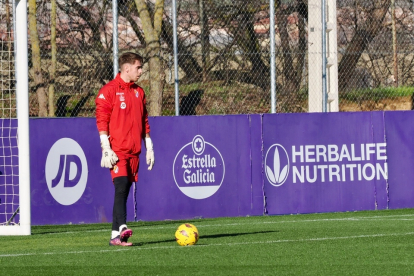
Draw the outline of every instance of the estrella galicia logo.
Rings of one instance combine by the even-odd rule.
[[[225,166],[223,158],[219,150],[215,146],[210,143],[205,141],[201,135],[196,135],[191,142],[183,146],[176,155],[173,165],[173,175],[175,183],[182,193],[191,198],[196,199],[204,199],[209,197],[216,193],[223,183],[225,172]]]
[[[48,188],[51,194],[56,201],[63,205],[72,205],[80,199],[85,190],[88,176],[88,169],[86,157],[80,145],[75,141],[69,138],[63,138],[54,143],[54,144],[49,151],[46,162],[45,167],[46,180]]]
[[[287,179],[289,172],[289,158],[287,153],[285,149],[282,145],[278,144],[273,144],[268,150],[265,157],[265,168],[266,176],[271,185],[276,186],[281,186]]]

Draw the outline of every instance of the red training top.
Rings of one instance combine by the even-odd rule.
[[[122,80],[119,73],[115,78],[100,89],[95,101],[96,105],[96,118],[98,131],[107,131],[112,150],[117,154],[120,159],[133,156],[138,156],[141,151],[141,141],[150,130],[144,90],[136,84],[132,82],[126,83]]]

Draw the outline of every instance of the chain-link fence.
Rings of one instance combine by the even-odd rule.
[[[366,0],[364,1],[337,1],[338,53],[340,60],[338,71],[339,75],[340,107],[341,111],[366,110],[409,110],[413,108],[414,62],[414,35],[413,31],[414,17],[414,0],[384,0],[378,1]]]
[[[15,82],[14,65],[13,38],[12,40],[13,29],[13,25],[11,22],[13,12],[11,4],[6,6],[2,6],[0,10],[0,118],[15,118],[16,116]]]
[[[188,0],[178,2],[177,9],[178,53],[178,62],[180,70],[180,114],[186,115],[203,114],[265,113],[270,111],[270,97],[269,34],[268,30],[269,8],[269,1],[210,1],[206,0],[194,1]],[[172,98],[173,90],[166,89],[164,94]]]
[[[179,78],[179,106],[181,115],[266,113],[271,111],[270,29],[269,0],[176,0],[176,7]],[[85,117],[94,116],[94,100],[100,87],[113,78],[113,52],[112,33],[113,29],[112,0],[76,0],[62,1],[29,0],[29,42],[30,116],[81,116]],[[411,110],[413,104],[414,60],[413,39],[414,13],[414,0],[336,0],[336,41],[337,75],[336,82],[338,93],[339,111],[396,110]],[[309,112],[309,90],[320,82],[309,74],[320,69],[311,56],[323,54],[311,51],[310,37],[314,31],[309,24],[310,0],[275,0],[276,112]],[[148,62],[149,56],[142,19],[136,6],[137,2],[144,2],[154,23],[155,1],[133,1],[118,0],[118,52],[136,51],[144,56],[144,73],[139,82],[146,92],[151,109],[151,85]],[[162,115],[175,115],[173,14],[171,0],[166,0],[164,7],[160,37],[162,75]],[[4,40],[2,35],[11,24],[9,16],[0,16],[0,40]],[[1,0],[0,12],[4,15],[13,0]],[[14,48],[12,43],[1,43],[3,49]],[[36,12],[35,21],[30,21],[30,14]]]

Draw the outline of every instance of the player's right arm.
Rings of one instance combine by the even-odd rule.
[[[101,88],[95,100],[96,108],[96,115],[97,127],[99,132],[105,132],[109,135],[109,124],[112,112],[113,107],[112,100],[112,96],[109,92],[110,88],[106,85],[102,88]]]
[[[104,86],[99,92],[97,97],[95,101],[96,105],[96,113],[97,127],[99,132],[101,144],[102,152],[101,167],[111,168],[115,165],[118,160],[118,158],[114,151],[111,148],[109,140],[109,124],[112,112],[112,96],[109,92],[110,87]]]

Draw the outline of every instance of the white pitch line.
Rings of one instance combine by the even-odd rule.
[[[340,218],[336,219],[323,219],[301,220],[294,220],[272,221],[265,221],[247,222],[239,223],[219,224],[215,224],[197,225],[197,228],[210,227],[236,226],[246,225],[263,224],[267,224],[290,223],[313,222],[321,222],[328,221],[326,222],[335,221],[355,221],[371,219],[393,218],[410,216],[414,216],[414,214],[408,214],[404,215],[399,215],[381,216],[359,217]],[[161,226],[159,227],[138,227],[138,230],[161,229],[167,229],[176,228],[176,226]]]
[[[207,247],[216,246],[237,246],[241,245],[262,244],[282,243],[307,242],[319,241],[334,240],[348,239],[369,238],[383,237],[402,236],[414,235],[414,232],[408,232],[406,233],[378,234],[366,235],[343,236],[341,237],[326,237],[303,239],[277,240],[269,241],[244,242],[228,243],[208,244],[192,246],[185,247],[179,246],[166,246],[144,247],[134,247],[119,249],[112,250],[80,251],[55,252],[35,253],[9,254],[0,255],[0,258],[13,257],[28,256],[51,255],[73,254],[96,253],[117,252],[121,251],[140,250],[172,249],[193,248]]]
[[[237,223],[219,224],[215,224],[197,225],[197,228],[212,227],[238,226],[246,225],[265,224],[291,223],[312,222],[319,222],[342,221],[352,221],[373,220],[377,220],[385,218],[388,220],[391,220],[388,218],[409,217],[414,216],[414,214],[406,214],[402,215],[377,216],[361,217],[355,217],[331,219],[293,220],[271,221],[261,221],[247,222]],[[136,227],[137,231],[143,230],[172,229],[176,229],[178,224],[176,225],[163,226],[155,227],[150,226],[144,227]],[[67,234],[80,233],[77,231],[70,231],[66,232],[61,232],[43,234],[46,235]],[[82,233],[107,232],[110,231],[106,229],[102,229],[100,230],[96,230],[82,231]],[[396,220],[414,220],[414,219],[393,219]]]
[[[386,220],[395,221],[413,221],[414,219],[414,218],[412,219],[408,219],[402,218],[400,219],[388,219]]]

